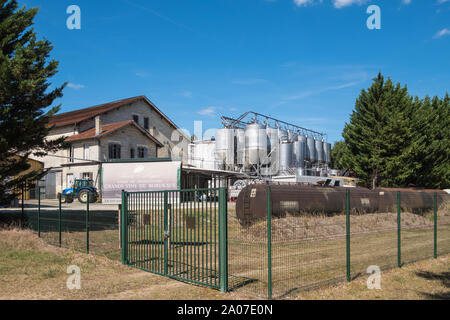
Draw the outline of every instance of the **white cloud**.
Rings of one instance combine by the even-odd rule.
[[[450,35],[450,29],[445,28],[437,32],[434,36],[435,40],[437,38],[440,38],[447,35]]]
[[[409,5],[411,2],[411,0],[402,0],[402,3],[406,5]]]
[[[69,82],[67,85],[67,87],[71,88],[72,89],[77,90],[85,88],[85,85],[79,84],[77,84]]]
[[[351,82],[345,83],[344,84],[326,87],[316,89],[306,90],[302,91],[290,96],[284,97],[280,103],[281,104],[283,104],[289,101],[294,101],[303,99],[312,96],[324,93],[330,91],[339,90],[355,86],[361,83],[363,81],[355,81]]]
[[[337,8],[341,8],[355,4],[361,4],[365,2],[365,0],[333,0],[334,7]]]
[[[212,116],[216,114],[216,107],[210,107],[203,109],[197,112],[197,114],[207,116]]]
[[[314,0],[294,0],[294,3],[298,6],[306,6],[306,5],[314,3]]]
[[[448,2],[450,2],[450,0],[438,0],[438,4],[442,4]]]
[[[339,8],[338,9],[356,4],[360,5],[368,1],[366,0],[331,0],[335,8]],[[302,6],[306,6],[323,2],[323,0],[294,0],[294,2],[297,6],[301,7]],[[412,0],[402,0],[405,4],[409,4]],[[450,1],[450,0],[438,0],[441,1]]]

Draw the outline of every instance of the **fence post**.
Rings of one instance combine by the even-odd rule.
[[[346,191],[346,259],[347,277],[347,281],[350,282],[351,280],[350,259],[350,239],[351,241],[350,234],[350,191],[348,188]]]
[[[38,208],[37,223],[38,233],[38,237],[40,237],[40,217],[41,209],[40,211],[41,203],[41,194],[40,187],[38,184]]]
[[[164,191],[164,241],[164,275],[168,275],[168,195],[167,191]]]
[[[436,260],[437,256],[437,194],[435,191],[433,199],[434,218],[434,257]]]
[[[90,194],[88,191],[87,195],[86,212],[86,253],[89,254],[89,206],[90,198]]]
[[[271,199],[271,189],[269,185],[267,187],[267,236],[268,258],[268,299],[271,300],[272,298],[272,247],[271,220],[271,204],[272,206]]]
[[[20,228],[23,229],[24,227],[24,205],[25,187],[25,182],[22,182],[21,189],[21,194],[22,198],[21,209]]]
[[[59,232],[59,247],[61,247],[62,241],[61,235],[62,223],[62,213],[61,202],[61,198],[62,196],[60,192],[58,195],[58,200],[59,204],[58,208],[59,208],[58,228]]]
[[[397,228],[398,246],[398,267],[400,267],[402,266],[401,261],[401,196],[400,191],[397,191]]]
[[[227,231],[227,197],[225,188],[220,188],[219,191],[219,274],[220,290],[223,294],[228,291],[228,264]]]
[[[120,224],[122,247],[122,262],[123,264],[127,264],[127,234],[126,236],[127,224],[128,221],[127,216],[127,197],[126,193],[123,189],[122,192],[122,197],[121,218],[121,226]]]

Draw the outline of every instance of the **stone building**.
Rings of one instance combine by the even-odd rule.
[[[51,131],[47,139],[51,140],[64,136],[70,147],[48,155],[42,158],[34,158],[44,163],[44,168],[51,168],[45,179],[45,197],[54,199],[61,190],[70,187],[75,179],[87,178],[93,180],[96,187],[101,188],[101,162],[134,159],[169,158],[186,161],[189,138],[182,133],[180,129],[145,96],[139,96],[132,98],[126,99],[57,115],[50,120]]]

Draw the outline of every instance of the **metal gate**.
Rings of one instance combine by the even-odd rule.
[[[227,289],[227,200],[226,189],[221,188],[213,189],[198,189],[167,191],[133,192],[122,191],[122,200],[121,229],[122,260],[124,264],[157,274],[184,281],[219,289],[224,293]]]

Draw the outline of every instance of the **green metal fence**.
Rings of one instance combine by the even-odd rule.
[[[82,252],[91,253],[105,256],[112,259],[121,261],[121,252],[119,238],[118,210],[98,208],[93,204],[88,202],[84,204],[75,203],[69,204],[62,203],[60,196],[57,201],[41,199],[41,195],[40,188],[36,188],[36,200],[30,200],[20,204],[20,209],[16,210],[11,209],[1,212],[0,217],[0,222],[6,225],[19,226],[30,229],[36,232],[39,237],[49,244]]]
[[[218,188],[214,189],[201,189],[166,191],[136,192],[122,192],[123,202],[121,220],[122,260],[124,264],[157,274],[226,291],[228,286],[227,261],[227,200],[226,189]]]
[[[272,217],[270,186],[267,186],[267,217],[249,226],[241,226],[236,219],[234,210],[230,210],[228,217],[228,238],[229,254],[228,258],[230,278],[229,290],[235,290],[244,294],[266,298],[301,298],[302,292],[309,289],[346,281],[351,281],[360,276],[368,276],[367,272],[368,266],[377,266],[382,270],[403,266],[405,264],[450,253],[450,207],[448,203],[438,208],[434,193],[434,209],[426,212],[411,212],[406,209],[407,193],[398,192],[397,204],[388,212],[383,213],[363,214],[352,209],[350,199],[351,189],[343,194],[343,205],[341,213],[332,215],[323,213],[287,213],[282,217]],[[351,201],[366,201],[363,198],[359,199],[353,193]]]

